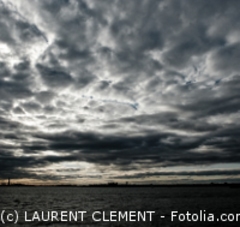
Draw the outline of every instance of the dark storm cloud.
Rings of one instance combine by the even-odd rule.
[[[29,42],[36,38],[42,38],[46,40],[46,38],[42,32],[33,24],[26,20],[23,15],[20,14],[14,5],[8,2],[4,4],[4,1],[0,1],[0,13],[1,17],[0,22],[1,29],[0,34],[0,40],[10,45],[14,45],[17,49],[17,42],[21,41],[22,42]]]
[[[64,50],[67,52],[63,54],[58,55],[61,57],[61,58],[69,60],[80,59],[86,59],[90,57],[91,53],[90,54],[89,50],[81,50],[76,46],[75,46],[68,41],[68,42],[61,40],[60,40],[56,42],[56,45],[63,50]]]
[[[79,73],[76,78],[75,84],[75,88],[78,89],[79,89],[83,88],[87,86],[96,79],[96,76],[94,75],[90,72],[86,70],[81,70],[83,71],[79,71]]]
[[[113,163],[123,169],[128,168],[127,165],[135,163],[140,163],[145,160],[150,161],[149,165],[153,164],[157,164],[164,166],[190,165],[195,164],[206,164],[224,162],[240,162],[240,157],[236,149],[240,144],[236,139],[227,141],[220,138],[223,132],[219,132],[220,135],[211,135],[200,138],[181,137],[171,134],[164,133],[160,134],[155,134],[135,137],[105,136],[99,135],[92,133],[66,132],[62,134],[55,134],[35,135],[36,138],[45,140],[48,147],[32,147],[32,150],[42,150],[46,149],[53,150],[65,153],[70,153],[74,152],[76,160],[91,162],[97,164],[109,165]],[[193,150],[198,148],[202,145],[210,145],[214,147],[205,153],[203,148],[198,151],[200,152],[194,152]],[[216,148],[221,148],[222,152],[218,152]]]
[[[39,171],[37,172],[26,170],[23,168],[35,167],[37,166],[37,162],[33,159],[29,158],[25,158],[13,157],[9,156],[5,157],[2,154],[0,157],[0,161],[1,165],[0,170],[1,174],[0,179],[6,179],[10,177],[12,178],[10,179],[21,179],[25,178],[29,179],[48,180],[57,180],[61,177],[48,174],[38,174],[42,172]]]
[[[19,122],[15,120],[10,120],[11,113],[23,113],[21,109],[14,106],[14,103],[32,97],[33,93],[32,91],[33,79],[30,68],[31,63],[27,56],[23,56],[25,51],[26,46],[35,41],[43,39],[43,35],[37,27],[21,15],[13,4],[4,1],[0,1],[0,27],[1,25],[0,34],[0,54],[1,58],[0,69],[0,103],[1,117],[5,116],[4,123],[1,119],[1,130],[9,131],[10,130],[17,132],[19,126]],[[15,130],[12,128],[15,127]]]
[[[144,178],[162,176],[160,177],[167,176],[165,177],[178,176],[186,176],[190,177],[199,176],[235,176],[240,175],[240,170],[235,170],[215,170],[201,171],[197,171],[173,172],[153,172],[141,173],[132,175],[128,175],[120,176],[116,177],[116,179],[125,179]]]
[[[197,84],[191,84],[185,85],[181,87],[181,95],[188,94],[192,94],[193,98],[189,100],[189,104],[185,105],[178,106],[183,110],[181,111],[187,111],[192,112],[194,119],[201,117],[208,117],[220,114],[226,114],[237,113],[240,109],[240,98],[238,90],[240,83],[240,76],[235,74],[230,80],[226,81],[221,81],[215,82],[213,86],[207,88],[199,89]]]
[[[36,161],[31,157],[15,157],[12,155],[6,152],[2,151],[1,154],[1,161],[0,159],[1,165],[1,172],[4,171],[10,171],[18,167],[27,167],[33,165],[31,164],[36,164]]]
[[[3,117],[0,117],[0,121],[1,129],[3,130],[10,131],[18,128],[20,125],[18,122],[15,122]]]
[[[16,178],[27,177],[47,180],[46,176],[27,171],[27,168],[45,167],[66,162],[86,162],[120,171],[126,171],[146,169],[153,167],[169,167],[240,162],[239,122],[240,100],[239,90],[240,84],[239,67],[240,33],[239,12],[240,2],[235,0],[203,1],[148,1],[108,0],[104,1],[66,0],[52,1],[20,1],[17,6],[6,1],[0,1],[0,135],[0,146],[3,152],[0,157],[1,166],[0,178],[7,177],[7,170]],[[186,176],[239,175],[238,170],[230,171],[214,171],[166,173],[121,174],[122,178],[142,178],[173,175]],[[64,176],[56,175],[48,179],[64,179]],[[53,156],[51,152],[58,154]]]
[[[9,76],[10,72],[10,71],[5,62],[0,62],[0,76],[3,77]]]
[[[55,96],[54,92],[50,91],[43,91],[35,94],[35,97],[39,102],[43,103],[47,103],[51,101],[54,97]]]
[[[224,36],[227,33],[224,33],[220,36],[216,34],[209,36],[209,26],[212,22],[216,23],[216,16],[224,13],[233,15],[226,16],[221,18],[223,20],[222,23],[226,22],[236,24],[235,21],[236,17],[239,17],[237,10],[234,10],[234,7],[239,7],[239,2],[234,0],[229,2],[223,1],[218,2],[216,1],[207,1],[199,2],[196,4],[190,1],[186,4],[179,2],[171,1],[169,5],[170,5],[172,9],[178,5],[180,8],[177,13],[178,15],[180,25],[177,29],[179,33],[175,37],[174,35],[170,37],[170,42],[172,42],[172,47],[165,55],[165,61],[174,66],[184,66],[190,59],[194,55],[199,55],[211,50],[217,47],[221,47],[225,45],[226,41]],[[216,24],[213,25],[216,26],[216,33],[219,32],[218,28]],[[237,27],[232,28],[237,30]],[[181,27],[184,26],[184,29]]]
[[[210,124],[201,120],[191,119],[190,118],[186,119],[181,119],[178,114],[182,111],[180,110],[179,109],[179,113],[173,112],[160,113],[149,115],[139,115],[136,117],[131,117],[119,119],[120,122],[130,123],[134,123],[137,125],[161,125],[162,123],[163,122],[169,126],[169,127],[177,129],[183,129],[184,131],[188,131],[201,132],[208,131],[210,132],[218,129],[220,127],[214,124]]]
[[[35,173],[34,175],[24,170],[24,168],[34,166],[36,166],[36,160],[33,159],[35,158],[29,157],[16,157],[11,154],[8,153],[10,152],[5,152],[2,150],[1,149],[0,162],[0,169],[1,177],[2,179],[6,178],[5,179],[9,177],[17,179],[26,178],[36,178],[36,177]]]
[[[240,59],[240,53],[239,55],[240,45],[238,44],[234,44],[229,46],[223,47],[215,52],[212,57],[214,69],[217,70],[227,72],[230,70],[232,71],[239,72],[240,68],[238,63]]]
[[[38,103],[32,102],[28,102],[30,103],[25,103],[22,105],[24,109],[28,111],[29,112],[39,111],[41,108],[41,107]]]
[[[48,85],[51,87],[65,87],[71,84],[72,81],[73,83],[73,78],[67,73],[63,71],[55,69],[50,69],[52,68],[45,67],[41,65],[37,65],[37,67],[39,70],[42,78],[46,85]]]
[[[27,60],[25,60],[15,65],[14,68],[19,71],[21,71],[28,70],[30,66],[30,62]]]
[[[125,51],[128,50],[136,52],[140,52],[157,48],[161,48],[163,46],[162,31],[158,28],[162,25],[159,25],[157,20],[158,18],[157,14],[157,10],[159,2],[155,1],[150,1],[147,5],[143,2],[138,3],[135,1],[129,3],[126,1],[117,1],[117,7],[123,11],[127,14],[126,19],[121,19],[116,16],[115,19],[111,25],[111,31],[113,35],[120,44],[122,49]],[[128,9],[126,11],[126,4],[128,5]],[[145,26],[141,26],[144,22]],[[132,42],[133,39],[136,42]],[[143,14],[140,13],[143,12]]]
[[[0,164],[0,169],[1,177],[2,179],[10,177],[16,179],[28,178],[32,179],[45,180],[54,180],[61,179],[61,177],[59,176],[55,176],[50,174],[42,173],[44,174],[40,174],[39,170],[38,172],[30,170],[24,170],[27,168],[45,167],[46,166],[50,163],[59,163],[63,161],[73,161],[77,158],[73,156],[57,156],[59,157],[51,156],[46,157],[48,158],[41,157],[43,158],[33,157],[26,157],[16,156],[10,153],[6,150],[6,151],[2,150],[2,146],[1,145]]]
[[[16,67],[17,71],[15,73],[11,72],[11,69],[6,63],[2,62],[0,68],[0,96],[3,102],[3,100],[23,99],[31,96],[32,94],[31,88],[29,87],[31,83],[30,77],[31,77],[29,73],[27,72],[22,72],[23,67],[26,69],[27,64],[25,62],[26,65],[18,66],[22,64],[21,63]],[[6,80],[6,78],[10,78],[10,80]]]
[[[7,81],[0,81],[0,95],[3,99],[7,100],[12,99],[23,99],[28,97],[32,95],[32,93],[30,89],[26,86],[20,83]]]
[[[20,107],[18,107],[20,106],[16,107],[13,109],[13,113],[18,114],[24,114],[24,110]]]
[[[229,141],[221,140],[221,136],[226,136],[223,131],[218,137],[205,138],[199,141],[186,141],[190,138],[185,138],[173,137],[173,135],[164,134],[129,138],[127,137],[104,137],[91,133],[65,132],[67,133],[59,134],[34,135],[39,139],[44,139],[41,141],[27,145],[27,143],[21,147],[25,153],[37,153],[40,151],[53,150],[63,154],[63,156],[47,156],[40,158],[21,158],[9,156],[9,159],[4,158],[3,170],[9,168],[17,171],[17,168],[44,166],[65,161],[84,161],[102,165],[110,165],[114,163],[121,171],[134,170],[139,170],[150,165],[159,165],[163,167],[176,166],[180,165],[209,164],[226,162],[231,163],[235,163],[240,161],[240,157],[238,151],[239,143],[237,139],[230,139]],[[191,152],[191,149],[198,148],[200,144],[214,145],[214,147],[219,147],[224,151],[220,153],[213,150],[206,153],[199,153]],[[179,173],[174,175],[191,175],[195,176],[200,175],[217,175],[218,172],[212,173],[192,173]],[[137,168],[131,165],[139,163],[141,166]],[[11,150],[15,147],[9,147],[5,146],[4,149]],[[5,138],[18,139],[6,135]],[[133,177],[147,177],[148,173],[146,176],[138,175]],[[226,175],[232,175],[233,173],[226,172]],[[219,172],[219,175],[224,175],[223,171]]]

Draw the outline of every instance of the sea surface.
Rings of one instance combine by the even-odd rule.
[[[89,226],[131,226],[163,226],[225,226],[240,226],[240,214],[238,222],[234,221],[225,222],[217,221],[211,222],[203,221],[199,222],[189,221],[180,221],[177,219],[171,220],[171,211],[177,211],[184,214],[188,211],[192,214],[199,215],[200,211],[204,212],[207,217],[209,213],[217,217],[223,213],[231,213],[235,214],[240,213],[240,188],[220,187],[0,187],[0,209],[2,218],[5,220],[5,226],[51,226],[55,227],[62,226]],[[114,221],[93,221],[92,214],[96,211],[105,212],[107,220],[110,211],[155,211],[152,220],[140,221],[133,222],[125,221],[116,222]],[[32,216],[35,211],[40,212],[55,211],[59,212],[64,211],[86,211],[83,220],[69,222],[47,221],[38,221],[26,222],[26,211],[28,220],[32,220]],[[13,213],[10,220],[17,210],[18,216],[18,221],[16,225],[7,223],[7,215]],[[0,226],[4,226],[1,218]],[[101,214],[96,216],[100,218]],[[5,211],[2,215],[3,209]],[[163,216],[166,218],[159,218]]]

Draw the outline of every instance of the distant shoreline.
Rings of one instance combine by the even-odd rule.
[[[225,187],[236,188],[240,188],[240,184],[239,183],[235,183],[227,184],[229,183],[218,184],[214,183],[208,184],[121,184],[113,183],[115,184],[110,183],[112,184],[101,184],[81,185],[73,185],[69,184],[53,185],[32,185],[18,184],[4,185],[0,185],[0,187],[98,187],[109,188],[122,188],[141,187],[160,187],[158,188],[165,187],[209,187]]]

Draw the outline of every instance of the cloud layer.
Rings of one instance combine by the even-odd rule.
[[[10,176],[15,179],[73,182],[77,183],[107,181],[114,179],[140,181],[151,180],[155,182],[165,176],[164,180],[171,176],[179,180],[183,179],[188,175],[192,177],[213,180],[219,176],[234,176],[237,180],[240,172],[236,166],[240,161],[239,149],[240,145],[240,96],[239,92],[240,82],[239,68],[240,52],[240,32],[239,13],[240,2],[236,0],[196,1],[150,0],[146,1],[108,0],[101,1],[83,0],[61,0],[57,1],[41,0],[10,1],[2,0],[0,4],[0,166],[0,178],[4,179]],[[216,164],[219,169],[211,169]],[[188,171],[188,167],[195,170]]]

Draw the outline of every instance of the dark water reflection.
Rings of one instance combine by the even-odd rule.
[[[20,216],[18,226],[120,226],[198,226],[238,226],[240,222],[227,223],[219,222],[203,222],[199,223],[193,222],[186,222],[170,221],[170,212],[175,210],[180,212],[186,213],[187,211],[199,213],[200,210],[205,210],[207,214],[212,213],[216,216],[222,213],[240,213],[240,190],[226,187],[219,188],[211,187],[195,187],[191,188],[185,187],[166,187],[162,188],[140,187],[133,188],[115,187],[111,188],[91,187],[0,187],[0,209],[3,210],[13,209],[18,211]],[[110,211],[155,211],[152,222],[94,222],[91,215],[96,210],[109,212]],[[87,211],[87,215],[84,216],[84,221],[68,223],[64,222],[36,222],[26,223],[24,220],[24,210],[31,214],[35,211],[53,211]],[[166,219],[161,219],[159,215],[164,215]]]

